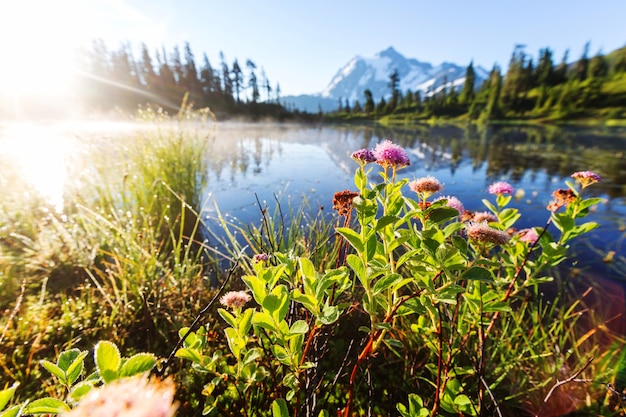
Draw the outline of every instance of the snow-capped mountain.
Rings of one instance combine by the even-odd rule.
[[[430,96],[446,88],[453,86],[460,89],[465,81],[466,66],[462,66],[447,62],[434,66],[429,63],[407,58],[396,51],[392,46],[370,58],[356,56],[337,72],[323,92],[316,94],[284,97],[284,103],[304,111],[317,112],[320,108],[324,111],[331,111],[337,109],[339,101],[343,103],[347,100],[352,104],[358,100],[363,104],[364,100],[364,91],[368,88],[371,92],[376,103],[383,97],[388,98],[392,95],[389,87],[390,75],[397,69],[399,76],[399,88],[404,93],[409,90],[413,92],[419,91],[422,97]],[[488,76],[488,71],[480,67],[474,66],[476,87],[480,85]]]

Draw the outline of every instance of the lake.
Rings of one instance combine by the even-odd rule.
[[[300,205],[305,200],[312,211],[322,210],[333,216],[331,200],[335,192],[355,188],[352,177],[357,166],[350,156],[353,151],[371,147],[385,138],[405,147],[412,165],[399,171],[399,177],[413,179],[432,174],[445,185],[443,195],[455,195],[470,210],[486,211],[480,199],[492,197],[485,191],[490,183],[501,180],[510,182],[518,190],[512,204],[524,213],[518,228],[544,225],[549,214],[545,207],[550,202],[552,190],[566,187],[565,182],[574,171],[591,170],[603,176],[603,181],[585,190],[585,194],[602,197],[604,201],[588,218],[601,224],[599,228],[573,245],[575,256],[569,264],[592,277],[626,281],[626,247],[622,244],[626,236],[626,129],[565,128],[526,126],[503,126],[484,129],[449,127],[428,127],[396,129],[368,126],[318,126],[289,124],[224,122],[207,129],[209,167],[206,199],[200,211],[210,224],[216,216],[215,205],[230,218],[245,222],[258,222],[260,215],[257,199],[272,209],[278,200],[283,207]],[[0,125],[0,151],[2,156],[21,165],[24,177],[58,208],[62,207],[64,187],[72,180],[69,164],[73,170],[85,146],[96,144],[105,148],[110,141],[129,140],[137,126],[130,123],[87,122],[78,124]],[[602,262],[610,251],[614,252],[613,263]]]

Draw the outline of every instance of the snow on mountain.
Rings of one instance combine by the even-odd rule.
[[[363,104],[364,100],[364,91],[369,88],[376,103],[384,96],[386,100],[392,95],[389,87],[390,77],[394,70],[398,71],[400,81],[399,89],[404,93],[410,90],[414,92],[419,91],[423,98],[429,96],[451,86],[460,89],[465,81],[466,66],[461,66],[447,62],[434,66],[432,64],[405,57],[396,51],[392,46],[370,58],[356,56],[337,72],[328,85],[321,93],[295,97],[284,97],[285,103],[301,110],[312,112],[323,111],[331,111],[337,108],[339,101],[343,103],[347,100],[352,104],[358,100]],[[475,66],[476,82],[476,88],[488,77],[488,71],[480,67]]]

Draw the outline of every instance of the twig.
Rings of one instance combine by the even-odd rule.
[[[557,380],[557,381],[550,390],[544,399],[542,405],[534,417],[538,417],[543,410],[545,406],[557,388],[568,383],[573,382],[589,382],[586,380],[581,380],[577,379],[580,374],[589,366],[594,359],[594,357],[590,357],[587,361],[584,366],[579,369],[576,373],[566,379],[561,381]]]
[[[0,336],[0,344],[1,344],[10,325],[12,321],[15,317],[17,313],[20,308],[24,297],[26,281],[26,277],[24,277],[21,284],[20,294],[16,300],[16,303],[14,308],[11,312],[7,320],[7,322],[3,329],[2,333]]]
[[[498,403],[495,397],[483,377],[481,376],[480,378],[481,382],[487,391],[492,401],[496,408],[496,411],[499,417],[503,417]]]
[[[214,296],[209,302],[198,314],[188,329],[186,333],[181,337],[163,365],[163,367],[155,372],[158,377],[163,376],[166,370],[169,366],[179,348],[181,347],[186,339],[196,328],[201,319],[209,310],[221,294],[235,271],[238,267],[239,261],[238,259],[235,264],[230,268],[226,277]]]

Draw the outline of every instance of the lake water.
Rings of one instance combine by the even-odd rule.
[[[332,196],[337,190],[354,189],[353,176],[357,164],[349,157],[354,150],[371,148],[385,138],[405,147],[412,165],[399,171],[399,177],[417,178],[432,174],[445,185],[443,195],[455,195],[470,210],[486,210],[480,199],[493,198],[485,191],[492,182],[502,180],[510,182],[518,191],[512,204],[524,213],[519,227],[544,226],[549,214],[545,208],[554,190],[566,187],[564,182],[574,171],[591,170],[603,176],[603,181],[586,190],[587,195],[604,197],[604,202],[588,218],[600,223],[600,228],[573,245],[575,259],[569,263],[593,277],[626,281],[626,245],[622,244],[626,236],[626,131],[622,129],[593,129],[542,127],[503,127],[478,130],[449,127],[394,129],[366,126],[354,127],[237,123],[218,123],[208,136],[209,162],[207,197],[201,210],[209,223],[215,216],[215,204],[224,214],[243,222],[258,222],[260,215],[257,198],[272,209],[278,200],[283,205],[299,205],[306,199],[312,211],[322,209],[332,216]],[[55,205],[62,208],[63,188],[70,179],[67,165],[93,141],[106,147],[107,142],[127,138],[136,125],[118,123],[84,123],[22,126],[0,124],[0,156],[21,162],[23,175]],[[613,264],[602,261],[609,251],[615,251]]]
[[[455,195],[470,210],[486,210],[481,200],[485,198],[494,199],[486,191],[489,184],[501,180],[510,182],[518,191],[512,204],[524,213],[518,228],[545,225],[549,215],[546,207],[554,190],[566,187],[565,183],[575,171],[591,170],[600,174],[604,181],[585,190],[586,196],[600,196],[605,200],[587,219],[599,222],[601,226],[586,237],[575,242],[572,249],[576,255],[569,264],[594,277],[626,281],[626,230],[626,131],[618,129],[601,130],[545,127],[501,127],[482,130],[447,127],[412,129],[387,129],[376,127],[355,127],[243,124],[226,123],[218,126],[216,137],[212,140],[208,192],[204,212],[209,219],[215,216],[213,205],[217,204],[222,212],[243,222],[259,222],[260,213],[256,198],[273,209],[276,199],[283,204],[299,205],[306,198],[312,210],[323,209],[331,213],[333,193],[346,189],[354,190],[353,175],[357,165],[350,157],[353,151],[363,148],[371,148],[386,138],[406,148],[412,165],[399,171],[399,177],[417,178],[428,175],[437,177],[446,187],[441,195]],[[602,262],[610,250],[615,252],[613,264]]]

